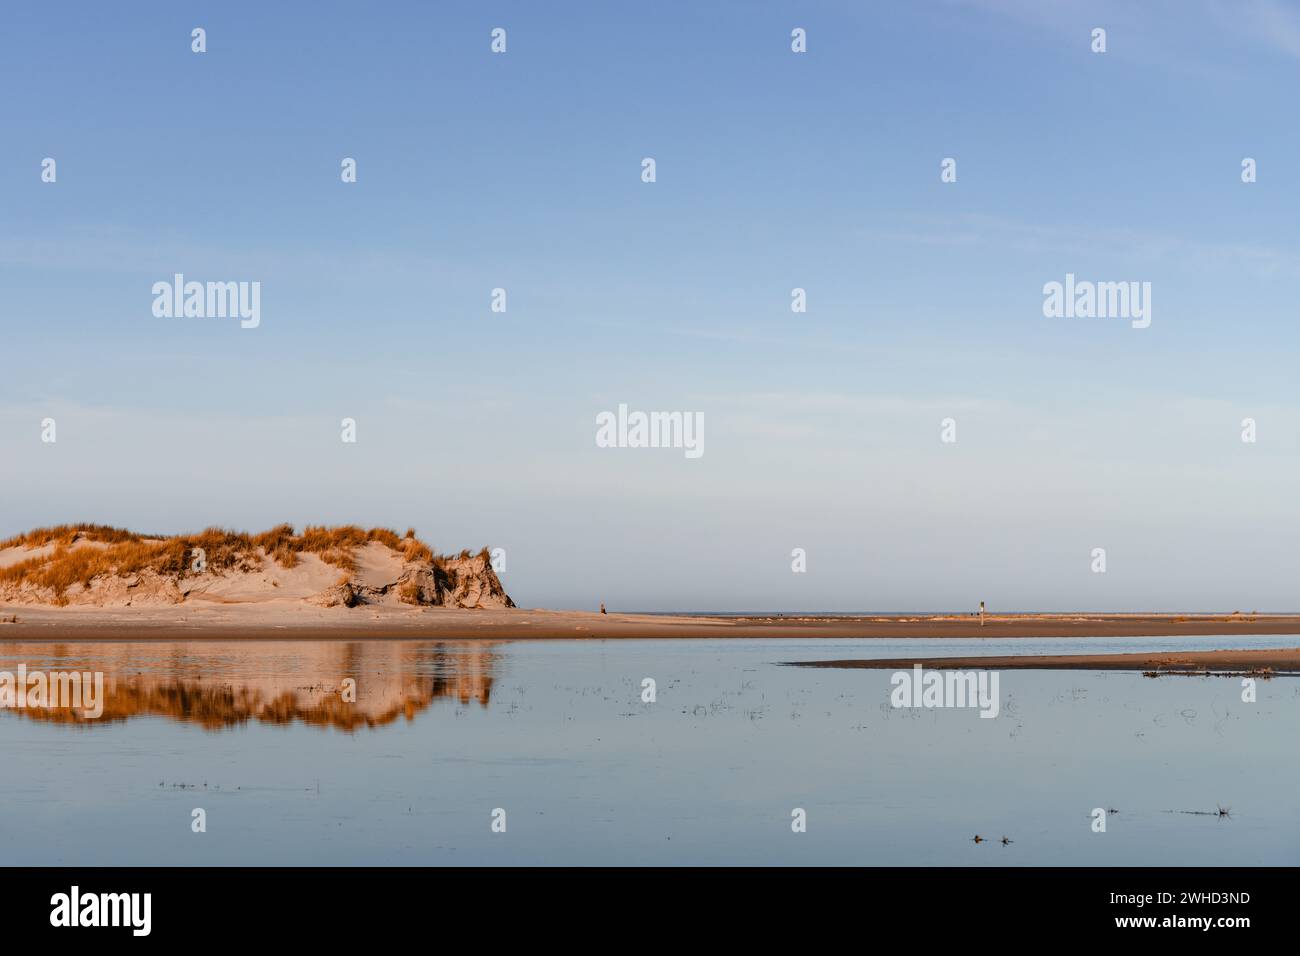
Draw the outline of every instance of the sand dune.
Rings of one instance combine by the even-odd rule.
[[[308,528],[300,536],[287,524],[255,536],[213,528],[196,535],[157,538],[102,526],[82,525],[37,530],[0,544],[0,605],[34,609],[83,607],[146,610],[183,606],[218,608],[259,607],[267,620],[310,606],[354,608],[366,606],[488,608],[513,608],[485,552],[439,557],[410,532],[403,538],[387,529]]]

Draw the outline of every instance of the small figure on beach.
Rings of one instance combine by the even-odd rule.
[[[981,600],[979,609],[980,621],[980,626],[983,627],[985,622],[985,602]]]
[[[606,610],[605,606],[603,602],[601,602],[600,607],[600,612],[602,615],[607,613]]]

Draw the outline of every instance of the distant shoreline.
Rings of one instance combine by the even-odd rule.
[[[1300,636],[1300,615],[1110,614],[1031,614],[987,616],[983,627],[976,616],[934,615],[880,616],[697,616],[514,609],[415,608],[382,606],[327,608],[191,601],[162,608],[15,605],[0,607],[0,622],[16,617],[17,623],[0,623],[0,642],[14,641],[93,640],[122,641],[430,639],[434,640],[619,639],[794,639],[953,638],[1133,637],[1278,634]]]

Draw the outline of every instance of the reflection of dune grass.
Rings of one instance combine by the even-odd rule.
[[[0,584],[25,584],[51,589],[61,604],[67,590],[77,584],[87,587],[101,574],[131,575],[149,571],[178,579],[192,572],[193,556],[201,548],[207,569],[214,571],[251,571],[260,566],[262,552],[282,567],[293,568],[303,553],[310,553],[346,572],[356,571],[355,550],[375,541],[401,553],[406,560],[440,566],[444,560],[416,537],[412,528],[403,539],[389,528],[364,529],[358,526],[309,526],[299,535],[291,524],[282,524],[256,535],[213,527],[192,535],[150,536],[101,525],[78,524],[40,528],[0,542],[0,548],[55,546],[52,554],[27,559],[0,570]]]
[[[106,696],[102,716],[88,721],[77,708],[25,708],[14,711],[37,721],[88,726],[106,722],[121,722],[133,717],[160,716],[198,724],[208,730],[227,729],[253,721],[284,726],[295,722],[350,731],[363,727],[374,728],[390,724],[402,717],[410,721],[437,699],[453,698],[466,705],[473,699],[486,708],[489,702],[493,678],[483,673],[447,679],[433,677],[417,679],[405,686],[404,700],[376,713],[367,712],[354,703],[344,701],[336,689],[323,686],[284,691],[271,695],[251,688],[181,679],[160,682],[135,680],[119,682]]]

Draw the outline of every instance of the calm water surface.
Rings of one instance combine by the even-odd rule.
[[[949,864],[1300,864],[1300,679],[1259,681],[1257,703],[1242,703],[1240,679],[1165,677],[1109,672],[1002,671],[1000,717],[989,720],[972,710],[894,710],[889,705],[889,672],[782,667],[778,662],[834,658],[1295,646],[1296,637],[1245,637],[1077,639],[517,642],[324,642],[0,644],[0,669],[100,670],[109,694],[103,719],[88,723],[67,711],[0,710],[0,844],[6,864]],[[1114,808],[1103,835],[1090,830],[1092,808]],[[191,812],[201,806],[207,813],[207,833],[191,832]],[[807,833],[791,832],[791,810],[807,810]],[[657,681],[657,702],[640,701],[645,677]],[[356,704],[341,700],[340,684],[356,680]],[[490,830],[495,808],[506,810],[506,833]]]

